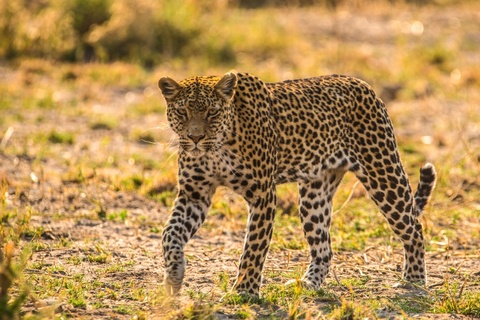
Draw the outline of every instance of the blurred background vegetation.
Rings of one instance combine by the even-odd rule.
[[[292,44],[285,40],[296,32],[288,23],[272,19],[261,19],[255,11],[242,9],[267,7],[272,8],[319,6],[334,10],[342,6],[367,8],[383,2],[393,6],[412,3],[419,6],[432,5],[443,6],[456,2],[452,0],[382,0],[373,1],[317,0],[231,0],[205,1],[189,0],[185,1],[165,0],[160,1],[140,0],[0,0],[0,58],[13,59],[23,57],[39,57],[71,62],[108,62],[120,60],[139,63],[148,67],[173,59],[184,59],[195,56],[197,61],[205,61],[210,64],[222,65],[236,63],[244,54],[261,58],[269,54],[275,54],[281,58],[288,54],[289,48]]]

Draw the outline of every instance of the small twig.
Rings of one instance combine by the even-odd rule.
[[[5,148],[7,144],[14,132],[14,129],[11,125],[6,131],[4,136],[1,141],[0,145],[0,149],[4,149]]]
[[[337,214],[345,208],[346,206],[350,201],[353,196],[355,190],[357,186],[360,182],[358,179],[354,184],[350,192],[348,197],[338,209],[333,212],[332,216]]]
[[[31,269],[25,269],[25,272],[29,274],[37,274],[46,275],[54,277],[63,278],[73,279],[73,277],[72,276],[64,275],[56,273],[53,273],[43,272],[39,270]]]
[[[441,282],[434,284],[428,286],[429,290],[430,289],[437,287],[440,287],[444,285],[445,283],[445,281],[441,281]]]
[[[465,280],[463,282],[459,292],[457,300],[458,299],[459,301],[461,297],[462,297],[464,289],[466,285],[467,281],[470,277],[471,273],[467,276],[469,277],[465,277]]]
[[[349,288],[341,283],[340,282],[338,278],[336,273],[335,268],[332,268],[332,272],[337,283],[343,290],[348,291],[349,291]]]

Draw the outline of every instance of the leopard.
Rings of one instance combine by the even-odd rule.
[[[302,278],[293,280],[309,290],[319,290],[328,275],[332,259],[330,228],[332,217],[332,199],[345,173],[352,172],[365,188],[368,195],[378,207],[396,236],[402,241],[404,250],[403,283],[425,285],[427,281],[424,238],[420,218],[435,186],[436,172],[432,163],[426,163],[420,169],[420,177],[416,192],[412,191],[407,174],[401,161],[393,126],[384,103],[369,84],[355,77],[336,74],[270,83],[247,73],[229,72],[222,76],[194,76],[178,82],[168,77],[159,78],[158,86],[166,102],[166,118],[178,143],[178,192],[161,237],[165,270],[163,283],[166,293],[171,296],[178,295],[182,285],[186,267],[184,248],[204,222],[212,203],[212,197],[219,186],[228,188],[245,199],[248,206],[248,212],[244,242],[233,290],[241,294],[259,296],[262,280],[262,272],[271,241],[276,210],[276,186],[285,183],[297,183],[299,192],[298,203],[300,220],[309,252],[309,263]]]

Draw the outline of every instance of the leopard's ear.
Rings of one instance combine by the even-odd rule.
[[[171,100],[175,98],[175,97],[179,92],[182,87],[180,84],[179,84],[174,80],[168,77],[161,77],[158,82],[158,86],[164,96],[166,100]]]
[[[235,92],[236,87],[237,83],[237,76],[233,73],[226,73],[223,78],[219,80],[215,86],[215,89],[218,94],[228,102],[231,100]]]

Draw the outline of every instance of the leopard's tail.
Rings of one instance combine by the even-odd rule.
[[[420,170],[420,180],[414,198],[416,209],[416,213],[417,217],[421,215],[423,211],[424,207],[425,207],[434,188],[436,183],[436,173],[435,169],[433,165],[427,162]]]

